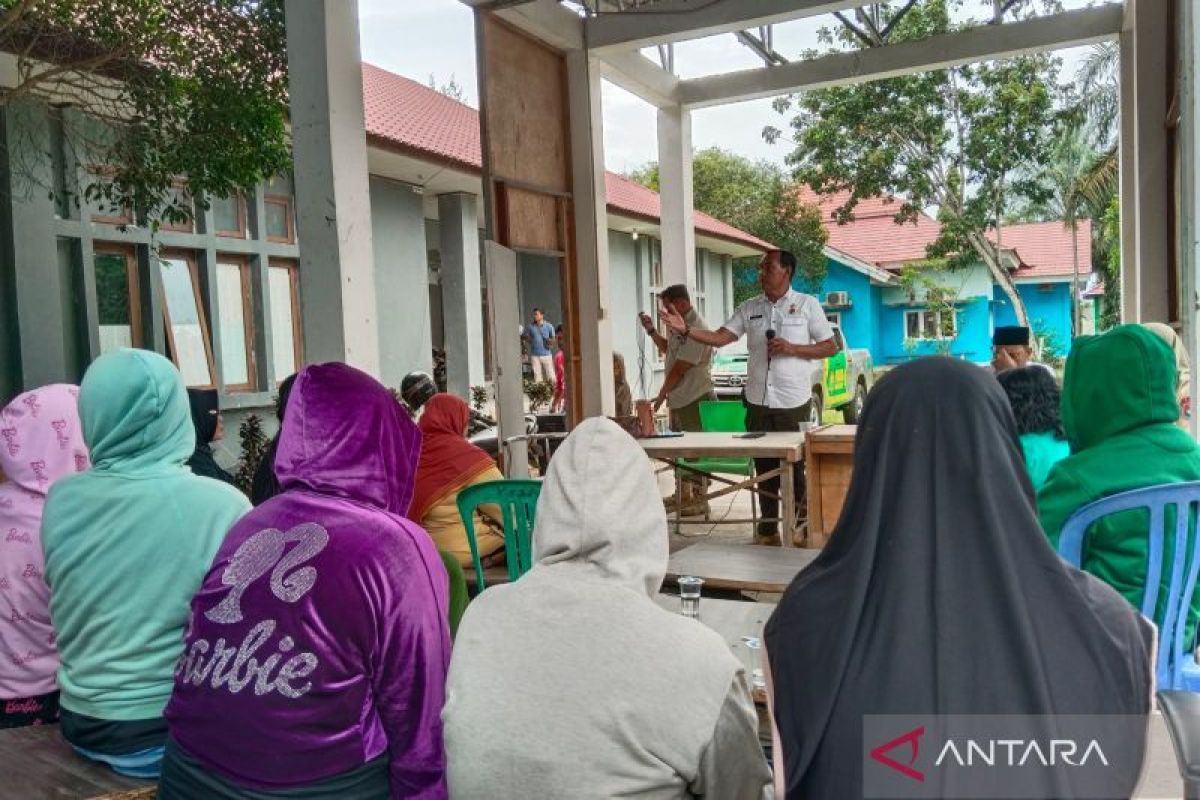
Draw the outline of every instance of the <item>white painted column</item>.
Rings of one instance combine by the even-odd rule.
[[[1200,152],[1200,89],[1200,9],[1193,3],[1180,3],[1179,8],[1179,72],[1181,79],[1181,123],[1179,129],[1180,158],[1179,162],[1181,214],[1180,285],[1182,333],[1192,364],[1200,363],[1200,326],[1198,320],[1200,305],[1200,183],[1196,174]],[[1193,407],[1190,429],[1194,437],[1200,432],[1200,413]],[[1196,395],[1194,378],[1192,396]]]
[[[1122,119],[1122,154],[1126,162],[1122,166],[1123,239],[1132,224],[1133,240],[1122,245],[1123,293],[1132,290],[1132,296],[1122,300],[1125,321],[1168,321],[1172,311],[1168,306],[1168,280],[1169,256],[1175,245],[1169,236],[1169,199],[1173,191],[1166,123],[1171,88],[1168,84],[1168,60],[1170,56],[1165,45],[1171,20],[1167,3],[1157,0],[1128,0],[1126,7],[1126,30],[1121,34],[1123,116],[1132,112],[1132,120]],[[1132,208],[1131,219],[1125,221],[1125,214]]]
[[[581,359],[580,379],[583,387],[583,415],[587,417],[603,415],[610,416],[615,413],[609,280],[609,266],[600,71],[595,61],[584,51],[571,51],[566,54],[571,142],[572,193],[574,210],[575,242],[579,299],[578,324]]]
[[[378,377],[379,351],[358,25],[358,0],[319,1],[286,0],[290,108],[294,155],[297,238],[301,245],[300,288],[305,360],[310,363],[341,359]]]
[[[691,111],[681,106],[658,110],[657,135],[658,141],[663,282],[665,286],[682,283],[694,291],[696,284],[692,151]]]
[[[477,197],[467,192],[438,195],[441,279],[448,391],[470,401],[470,387],[484,384],[482,296],[480,282],[480,258],[478,224]]]

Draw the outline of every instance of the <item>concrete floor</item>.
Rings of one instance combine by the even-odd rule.
[[[717,541],[731,543],[750,543],[753,534],[750,523],[723,525],[713,522],[723,519],[749,519],[751,510],[748,492],[743,491],[711,502],[711,516],[714,521],[706,522],[700,518],[686,518],[676,534],[673,521],[669,521],[671,553],[700,541]],[[1135,796],[1139,800],[1171,800],[1183,797],[1183,789],[1171,742],[1161,715],[1156,711],[1151,721],[1148,751],[1143,779]],[[674,494],[674,485],[669,472],[659,473],[660,494],[665,497]],[[766,602],[776,602],[779,595],[761,595],[757,599]]]

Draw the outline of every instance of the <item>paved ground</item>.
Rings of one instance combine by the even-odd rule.
[[[752,515],[748,492],[740,492],[735,495],[720,498],[711,504],[712,521],[706,522],[699,517],[685,519],[677,534],[672,520],[670,527],[670,548],[672,552],[700,541],[716,541],[732,543],[751,543],[752,527],[749,523],[728,525],[713,524],[720,519],[748,519]],[[1183,797],[1182,784],[1177,768],[1173,749],[1161,716],[1156,712],[1151,722],[1149,747],[1143,781],[1135,797],[1139,800],[1169,800]],[[665,497],[674,493],[674,486],[669,472],[659,474],[660,493]],[[764,595],[757,598],[764,601],[776,602],[779,595]]]

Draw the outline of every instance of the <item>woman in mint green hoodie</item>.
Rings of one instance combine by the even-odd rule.
[[[42,536],[51,610],[61,661],[59,672],[63,735],[78,751],[127,775],[157,777],[166,731],[162,713],[173,687],[175,664],[181,653],[190,602],[227,531],[251,506],[233,486],[194,475],[184,464],[194,449],[194,433],[187,396],[178,370],[166,359],[149,351],[126,349],[100,357],[89,368],[80,387],[79,408],[84,437],[92,454],[92,469],[57,481],[50,491],[44,510]]]
[[[1200,480],[1200,445],[1178,425],[1177,378],[1175,358],[1169,347],[1155,334],[1138,325],[1122,325],[1101,335],[1076,338],[1066,365],[1063,394],[1063,423],[1073,454],[1055,465],[1038,496],[1039,515],[1045,531],[1056,548],[1064,525],[1074,512],[1095,500],[1124,491],[1157,485]],[[1144,511],[1132,511],[1110,516],[1092,527],[1086,540],[1082,567],[1111,585],[1136,608],[1141,607],[1146,570],[1148,514]],[[1161,624],[1169,580],[1171,541],[1164,548],[1164,565],[1155,622]],[[1200,591],[1193,599],[1187,630],[1188,641],[1193,639],[1200,610]]]

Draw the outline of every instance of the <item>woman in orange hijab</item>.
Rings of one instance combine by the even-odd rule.
[[[419,425],[423,438],[413,501],[410,507],[409,518],[421,524],[429,533],[439,550],[451,555],[464,567],[474,566],[465,528],[458,512],[457,499],[460,491],[473,484],[504,479],[492,458],[465,438],[470,412],[466,402],[454,395],[442,393],[434,396],[424,405]],[[501,519],[501,510],[496,506],[483,505],[476,511],[475,532],[480,558],[484,560],[502,550],[504,542],[502,526],[492,521]]]

